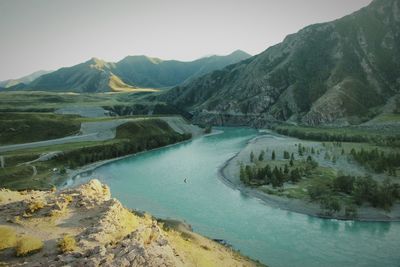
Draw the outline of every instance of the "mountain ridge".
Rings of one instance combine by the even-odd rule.
[[[12,86],[8,89],[29,90],[29,91],[38,90],[56,92],[83,92],[88,93],[118,91],[156,91],[161,88],[175,86],[205,73],[230,65],[251,56],[244,52],[238,50],[228,55],[208,57],[186,62],[174,60],[164,60],[143,55],[135,56],[128,56],[117,62],[109,62],[96,58],[92,58],[89,60],[70,67],[64,67],[50,73],[42,75],[28,84]],[[118,83],[118,87],[114,86]]]

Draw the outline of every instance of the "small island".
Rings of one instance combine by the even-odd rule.
[[[338,129],[316,128],[310,127],[302,128],[286,126],[279,126],[274,128],[277,132],[267,131],[266,135],[258,136],[249,142],[245,148],[227,162],[221,170],[223,178],[244,191],[257,196],[269,203],[284,209],[326,218],[377,221],[400,221],[400,187],[398,175],[400,164],[400,154],[396,148],[396,139],[391,136],[381,135],[379,141],[370,129],[359,135],[353,130],[344,128]],[[281,135],[275,132],[286,134],[315,140],[304,140]],[[347,135],[342,133],[347,130]]]

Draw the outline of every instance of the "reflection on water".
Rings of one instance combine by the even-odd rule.
[[[328,231],[334,233],[338,231],[340,227],[340,225],[339,221],[335,220],[326,219],[322,219],[321,221],[320,219],[320,229],[324,231]]]
[[[378,222],[366,222],[350,221],[346,221],[345,224],[345,230],[353,233],[366,232],[370,234],[372,236],[380,236],[384,235],[389,232],[391,227],[391,223],[387,223],[383,222],[382,223]]]

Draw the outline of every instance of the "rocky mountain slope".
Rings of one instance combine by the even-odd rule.
[[[135,214],[123,207],[119,201],[112,198],[108,187],[97,180],[93,180],[76,188],[56,192],[52,191],[11,191],[3,189],[0,192],[0,231],[2,235],[0,241],[0,265],[13,266],[156,266],[257,266],[260,265],[217,243],[192,232],[188,227],[181,223],[173,221],[158,221],[149,215]]]
[[[370,5],[350,15],[334,21],[309,26],[285,38],[283,42],[267,49],[261,54],[196,79],[185,85],[174,88],[162,96],[162,100],[170,102],[193,112],[195,121],[219,124],[239,124],[264,125],[274,120],[299,122],[312,125],[325,124],[340,124],[359,123],[378,114],[388,101],[400,93],[400,0],[374,0]]]
[[[19,85],[14,88],[9,89],[38,90],[57,92],[85,92],[89,93],[96,92],[123,91],[155,91],[154,88],[159,88],[175,86],[189,80],[201,75],[240,61],[251,56],[241,51],[236,51],[231,54],[226,56],[214,56],[202,58],[191,62],[184,62],[172,60],[164,61],[160,59],[143,56],[129,56],[116,63],[111,63],[95,58],[83,63],[70,67],[62,68],[46,75],[41,76],[23,87]]]

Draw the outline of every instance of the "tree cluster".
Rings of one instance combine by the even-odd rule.
[[[272,168],[268,163],[265,167],[259,168],[256,166],[245,165],[240,167],[240,179],[244,184],[249,185],[271,185],[274,187],[281,187],[285,182],[289,182],[296,183],[301,179],[301,175],[304,171],[299,168],[295,168],[290,171],[287,164],[285,164],[283,169],[276,166]]]
[[[388,172],[389,175],[396,176],[396,169],[400,167],[400,153],[391,153],[387,154],[383,151],[379,151],[378,149],[369,150],[369,151],[362,149],[359,151],[352,149],[350,153],[354,160],[355,160],[362,165],[366,166],[379,173]]]
[[[244,184],[249,185],[271,185],[274,187],[281,187],[285,182],[289,182],[296,183],[301,180],[302,175],[307,175],[314,169],[318,167],[318,163],[310,156],[308,156],[307,160],[302,162],[305,163],[300,167],[293,167],[294,164],[292,159],[290,160],[289,165],[285,164],[283,167],[271,166],[268,164],[263,167],[259,167],[255,165],[241,165],[240,170],[240,179]],[[253,158],[254,160],[254,153]]]
[[[374,207],[383,208],[381,209],[389,210],[396,200],[400,198],[400,185],[392,183],[388,180],[386,180],[381,184],[374,180],[369,176],[363,177],[346,176],[342,175],[335,178],[331,181],[328,180],[316,182],[308,188],[308,193],[311,199],[314,200],[319,201],[322,207],[332,211],[340,211],[340,209],[331,209],[331,204],[336,207],[336,205],[328,202],[335,202],[338,195],[344,194],[350,196],[354,203],[361,205],[364,203],[369,203]],[[354,208],[348,207],[347,212],[352,213]]]
[[[118,143],[106,143],[93,146],[84,147],[79,149],[68,151],[57,158],[57,160],[68,164],[70,168],[74,168],[98,161],[127,155],[137,153],[143,151],[160,147],[170,144],[186,140],[190,138],[190,134],[173,134],[169,135],[162,134],[158,135],[150,135],[139,139],[125,140]]]
[[[379,145],[400,147],[400,134],[390,135],[386,135],[376,134],[368,132],[363,133],[357,132],[352,132],[351,130],[345,131],[344,129],[337,131],[317,128],[313,128],[282,126],[277,126],[272,129],[283,135],[291,136],[306,140],[322,141],[335,142],[362,142],[373,143]]]

